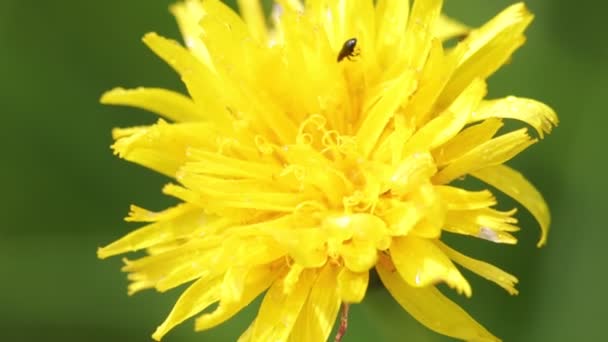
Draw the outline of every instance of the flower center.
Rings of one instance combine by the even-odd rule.
[[[283,171],[280,177],[290,177],[295,189],[299,189],[300,194],[307,194],[293,213],[295,229],[301,235],[297,242],[288,242],[288,248],[297,263],[302,263],[301,256],[320,255],[313,263],[328,257],[346,265],[351,271],[360,272],[369,270],[376,263],[378,250],[388,250],[393,232],[404,233],[403,229],[392,232],[389,223],[397,217],[403,219],[404,213],[407,220],[414,221],[416,217],[412,212],[414,204],[407,208],[395,206],[398,197],[410,192],[411,189],[391,193],[405,182],[400,178],[410,176],[405,170],[397,169],[386,163],[367,158],[362,155],[353,136],[345,135],[328,127],[325,117],[320,115],[311,115],[301,123],[294,143],[275,149],[283,163]]]

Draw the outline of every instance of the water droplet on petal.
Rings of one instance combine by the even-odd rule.
[[[493,229],[486,227],[481,227],[478,234],[478,237],[489,241],[496,242],[500,242],[498,236],[498,235]]]
[[[274,2],[272,6],[271,15],[273,18],[278,19],[283,13],[283,7],[279,4],[275,2]]]
[[[196,45],[196,41],[191,37],[187,37],[185,40],[185,43],[188,48],[192,48]]]

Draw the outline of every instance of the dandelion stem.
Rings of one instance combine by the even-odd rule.
[[[335,338],[335,342],[341,342],[342,339],[346,332],[348,325],[349,304],[347,303],[343,303],[342,306],[342,310],[341,314],[340,325],[337,333]]]

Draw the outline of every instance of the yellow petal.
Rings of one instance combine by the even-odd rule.
[[[146,248],[146,253],[149,255],[156,255],[171,251],[183,245],[185,241],[185,239],[178,239],[178,240],[160,243],[150,247]]]
[[[245,260],[250,265],[254,265],[267,263],[284,255],[280,248],[275,248],[277,244],[268,237],[248,236],[244,234],[240,237],[238,232],[228,235],[208,230],[197,234],[187,241],[183,241],[170,248],[170,244],[160,244],[160,252],[149,255],[132,261],[127,259],[122,271],[131,272],[128,276],[146,277],[152,279],[158,279],[157,290],[164,291],[172,287],[167,285],[175,283],[173,287],[200,277],[224,273],[229,266],[239,267]]]
[[[388,59],[394,59],[394,56],[400,56],[402,51],[406,47],[404,31],[406,31],[410,7],[410,0],[378,0],[375,7],[376,11],[376,55],[379,56],[381,65],[385,66],[389,63]]]
[[[416,89],[416,79],[413,73],[404,71],[399,79],[392,81],[381,88],[377,96],[371,104],[364,114],[364,119],[359,128],[356,138],[362,154],[366,157],[368,157],[377,143],[379,138],[392,117],[399,106],[403,104],[403,100]]]
[[[425,1],[414,1],[411,13],[408,22],[408,26],[405,35],[405,40],[407,47],[405,54],[406,65],[414,70],[420,70],[425,62],[432,45],[433,38],[437,25],[443,3],[443,0],[429,0]]]
[[[238,277],[234,278],[225,276],[222,285],[222,289],[228,287],[233,288],[237,287],[243,289],[238,298],[231,296],[222,296],[219,305],[213,312],[204,314],[196,319],[195,324],[195,330],[198,331],[206,330],[214,327],[229,319],[250,303],[261,293],[268,288],[283,269],[275,264],[270,264],[252,268],[246,272],[246,277]]]
[[[146,34],[143,38],[143,42],[155,53],[171,66],[176,72],[182,76],[187,75],[202,75],[206,73],[206,67],[187,50],[176,41],[162,37],[155,33],[151,32]]]
[[[267,42],[268,38],[268,34],[265,21],[261,0],[238,0],[238,3],[241,14],[253,38],[255,38],[259,42],[263,44]]]
[[[390,179],[391,194],[400,195],[404,195],[416,189],[422,182],[426,181],[437,172],[437,170],[432,157],[429,153],[423,152],[411,154],[403,160],[396,168]]]
[[[408,141],[415,131],[415,125],[412,118],[406,118],[406,115],[400,113],[394,117],[394,121],[395,129],[387,139],[386,154],[390,158],[383,159],[381,145],[377,150],[379,159],[374,156],[374,159],[383,160],[390,160],[393,166],[400,162],[403,158],[403,151],[405,146],[402,142]]]
[[[423,69],[419,76],[419,87],[408,102],[406,111],[408,116],[412,118],[417,127],[422,127],[425,122],[436,113],[432,110],[437,98],[441,93],[444,87],[450,79],[451,74],[456,66],[456,58],[450,58],[446,57],[442,43],[440,39],[433,39],[431,49]]]
[[[508,133],[488,141],[476,147],[461,157],[455,160],[436,174],[433,178],[433,183],[438,184],[446,184],[459,177],[477,170],[504,163],[537,141],[533,139],[527,134],[527,128],[522,129]]]
[[[176,18],[178,25],[185,43],[189,50],[206,66],[211,70],[213,70],[213,66],[209,52],[201,38],[203,31],[199,23],[201,19],[204,15],[204,11],[200,0],[188,0],[176,3],[170,6],[170,10]]]
[[[179,166],[185,158],[185,151],[181,153],[171,153],[166,150],[176,147],[175,144],[168,144],[158,149],[149,147],[152,145],[163,146],[160,140],[167,137],[161,132],[168,131],[170,126],[163,121],[159,121],[157,125],[148,127],[130,128],[128,131],[120,129],[114,129],[112,134],[116,137],[120,137],[111,147],[118,156],[125,159],[139,164],[171,177],[173,177]],[[165,158],[164,155],[172,155],[172,158]]]
[[[154,340],[159,341],[167,332],[180,323],[202,311],[220,299],[221,278],[219,277],[212,280],[203,278],[190,285],[180,297],[166,320],[158,327],[152,336]]]
[[[129,272],[128,278],[131,282],[128,289],[130,295],[143,289],[155,287],[157,290],[162,292],[198,278],[204,277],[212,278],[218,274],[223,272],[226,266],[222,264],[209,267],[208,262],[221,252],[220,244],[223,240],[218,237],[208,238],[202,241],[196,241],[162,253],[147,256],[134,260],[125,260],[125,265],[121,270],[125,272]],[[194,254],[197,250],[202,252]]]
[[[251,267],[245,266],[233,266],[228,268],[224,275],[222,284],[221,289],[221,300],[225,300],[228,302],[237,302],[242,299],[245,288],[245,280],[247,277]]]
[[[525,4],[520,2],[509,6],[481,27],[472,31],[463,43],[467,48],[467,52],[463,57],[461,64],[467,62],[477,54],[481,52],[485,52],[484,49],[492,48],[496,50],[500,47],[505,47],[509,45],[502,41],[507,39],[513,39],[521,36],[524,31],[533,19],[533,15],[528,10]],[[497,46],[490,44],[502,43],[505,46]]]
[[[432,219],[431,218],[425,217],[418,222],[412,229],[409,235],[416,237],[428,239],[436,239],[440,237],[442,232],[442,226],[437,224],[432,221],[437,221],[436,217]],[[443,220],[443,217],[440,219]]]
[[[323,266],[327,259],[327,251],[324,247],[325,242],[328,234],[319,228],[302,228],[300,229],[295,229],[267,231],[282,246],[286,249],[289,256],[298,264],[304,267],[311,268]]]
[[[299,180],[317,188],[323,193],[332,206],[338,206],[342,204],[343,197],[342,194],[353,188],[352,184],[344,175],[341,170],[337,169],[335,164],[333,163],[313,147],[302,144],[289,146],[285,154],[287,161],[298,167],[301,167],[302,174]]]
[[[469,120],[470,114],[478,104],[486,93],[486,84],[482,79],[477,79],[471,83],[445,111],[422,127],[407,141],[404,153],[405,155],[423,150],[430,150],[436,148],[458,134]]]
[[[438,38],[444,41],[453,38],[463,37],[467,35],[471,28],[464,24],[456,20],[445,15],[441,15],[436,29],[435,34]]]
[[[441,228],[444,224],[446,208],[445,204],[441,199],[434,186],[429,183],[431,182],[425,182],[420,184],[419,188],[408,196],[410,201],[412,201],[417,206],[417,210],[423,213],[423,219],[415,225],[411,233],[421,237],[432,238],[438,238],[441,232]]]
[[[144,109],[162,116],[175,122],[190,121],[197,121],[203,119],[192,100],[187,97],[172,91],[159,88],[145,88],[142,87],[133,89],[116,88],[104,93],[100,100],[101,104],[108,104],[130,106]]]
[[[138,229],[128,234],[107,246],[98,249],[98,257],[103,259],[115,255],[135,251],[152,246],[159,243],[166,242],[188,236],[197,230],[201,229],[208,223],[205,219],[206,215],[199,209],[189,206],[182,206],[182,212],[172,218],[153,223]]]
[[[125,218],[125,221],[130,222],[155,222],[173,219],[192,209],[194,207],[190,204],[186,203],[182,203],[173,207],[157,212],[150,211],[135,205],[131,205],[128,217]]]
[[[505,289],[509,294],[514,295],[518,294],[518,290],[514,288],[518,281],[516,277],[488,263],[466,256],[451,248],[440,241],[436,240],[435,243],[450,259],[486,279],[495,283]]]
[[[512,216],[517,210],[505,211],[500,211],[488,208],[471,210],[462,210],[448,211],[446,217],[443,229],[450,232],[472,236],[487,240],[492,242],[499,243],[515,244],[518,241],[509,232],[519,231],[519,227],[512,225],[517,223],[517,219]]]
[[[461,42],[451,53],[460,54],[465,50],[460,59],[458,68],[455,72],[439,100],[439,104],[448,104],[454,98],[476,78],[486,79],[508,60],[514,51],[524,43],[525,38],[522,34],[533,18],[523,3],[518,3],[509,7],[478,29],[471,31],[465,40]]]
[[[432,330],[451,337],[468,341],[488,342],[493,341],[501,341],[494,336],[478,323],[461,308],[442,294],[435,287],[417,288],[410,286],[403,280],[392,266],[387,257],[377,265],[377,270],[381,280],[389,292],[401,306],[417,320]]]
[[[443,166],[448,164],[470,151],[477,146],[490,140],[503,125],[501,119],[488,119],[479,124],[470,126],[463,130],[457,135],[440,147],[433,151],[433,156],[437,165]]]
[[[346,240],[351,239],[358,241],[368,242],[376,244],[376,246],[382,245],[386,242],[384,240],[387,235],[387,230],[386,223],[376,215],[360,213],[354,213],[356,214],[328,216],[323,220],[323,229],[326,230],[333,240],[339,241],[340,243]]]
[[[341,300],[342,301],[348,303],[360,303],[363,299],[366,293],[369,281],[369,272],[353,272],[344,266],[340,271],[337,279],[338,285],[338,290]]]
[[[184,202],[193,204],[199,206],[202,204],[201,197],[199,194],[189,189],[175,184],[170,183],[165,185],[162,189],[163,194],[171,196],[181,200]],[[221,213],[213,210],[213,208],[205,208],[206,212],[220,216]]]
[[[206,85],[215,86],[211,94],[217,94],[218,99],[223,99],[222,109],[226,110],[226,105],[230,104],[227,109],[248,120],[251,128],[267,137],[275,135],[279,138],[281,145],[288,142],[287,136],[293,137],[297,129],[276,103],[271,101],[265,91],[261,91],[254,85],[259,85],[256,73],[260,71],[260,63],[263,59],[261,48],[250,35],[247,27],[241,18],[229,7],[220,0],[206,0],[201,2],[205,13],[199,24],[202,26],[204,34],[202,38],[212,57],[217,72],[215,76],[221,80],[217,84],[205,82]]]
[[[395,236],[400,236],[407,235],[424,214],[421,210],[418,210],[415,204],[408,201],[389,200],[390,207],[382,216],[383,220],[387,223],[390,235]]]
[[[505,165],[499,165],[478,170],[470,173],[475,177],[496,188],[514,199],[523,205],[530,212],[540,225],[541,231],[541,236],[537,246],[540,247],[544,245],[546,241],[550,223],[550,215],[548,207],[540,192],[520,173]]]
[[[467,297],[471,297],[471,287],[458,270],[449,259],[431,240],[410,236],[392,238],[393,242],[390,248],[390,255],[397,270],[403,279],[412,287],[426,287],[443,281],[451,287],[456,289],[460,293],[464,293]]]
[[[291,293],[293,289],[297,283],[304,269],[302,266],[296,263],[294,263],[289,265],[288,270],[282,280],[283,284],[283,291],[287,294]]]
[[[275,272],[280,268],[269,263],[268,264],[264,264],[260,267],[253,267],[250,265],[255,265],[259,263],[257,262],[245,265],[244,266],[242,261],[228,268],[224,275],[222,286],[221,298],[221,302],[228,303],[240,302],[245,295],[245,292],[249,290],[248,285],[249,278],[260,279],[262,275],[271,278],[273,268]],[[269,279],[265,288],[258,290],[258,293],[264,290],[272,283]]]
[[[447,204],[447,210],[468,210],[485,208],[490,207],[496,204],[496,200],[492,194],[487,190],[472,192],[474,191],[469,191],[455,187],[449,186],[436,186],[435,188],[440,196]]]
[[[147,167],[173,178],[180,166],[185,164],[187,149],[191,147],[208,148],[216,145],[217,132],[209,123],[201,122],[193,122],[169,124],[161,119],[157,124],[151,126],[123,129],[116,129],[112,132],[116,140],[112,147],[115,154],[122,158]]]
[[[529,99],[510,96],[506,98],[488,101],[483,101],[479,107],[472,113],[471,121],[483,120],[490,118],[506,118],[519,120],[525,122],[533,127],[537,132],[541,140],[545,133],[550,133],[553,127],[557,125],[559,121],[555,112],[548,106],[540,102]]]
[[[341,301],[337,288],[337,283],[338,267],[329,262],[320,272],[318,277],[311,290],[305,305],[302,309],[290,335],[288,340],[293,342],[300,341],[304,342],[313,341],[326,341],[333,328],[339,309]]]
[[[373,243],[365,241],[360,241],[354,240],[342,245],[340,252],[345,266],[353,272],[366,272],[373,267],[377,260],[378,255],[378,251]]]
[[[315,271],[311,270],[306,270],[301,275],[298,281],[290,293],[285,293],[282,282],[278,281],[273,284],[268,291],[265,296],[260,307],[251,335],[251,341],[286,341],[292,330],[301,311],[305,304],[312,286],[317,276]]]
[[[290,190],[294,189],[283,186],[278,182],[270,182],[259,179],[228,179],[212,175],[211,176],[203,174],[206,170],[203,169],[200,164],[196,166],[189,162],[185,167],[181,169],[176,178],[181,183],[191,189],[203,194],[207,193],[211,196],[216,196],[221,197],[225,194],[230,194],[239,191],[243,194],[261,192],[272,194],[293,195]],[[236,159],[237,162],[241,160]]]
[[[202,28],[203,33],[202,38],[215,62],[221,62],[234,67],[241,76],[249,75],[249,72],[242,72],[251,62],[249,59],[250,53],[255,52],[247,48],[254,46],[248,28],[242,18],[223,2],[219,0],[206,0],[201,2],[204,15],[198,23]]]
[[[221,246],[203,249],[189,246],[193,243],[184,245],[182,255],[174,264],[170,271],[166,272],[156,285],[157,290],[163,292],[173,288],[198,277],[223,273],[230,270],[230,268],[249,267],[266,264],[284,256],[286,251],[269,238],[260,236],[249,237],[231,236],[226,237],[219,235],[210,240],[221,239]],[[237,289],[232,288],[234,297],[238,296]],[[221,293],[225,298],[229,293]],[[225,292],[230,289],[224,288]],[[210,239],[206,237],[203,241]],[[177,249],[176,253],[181,252]]]
[[[219,178],[180,172],[176,177],[185,187],[198,194],[200,203],[213,203],[213,206],[221,207],[242,208],[282,212],[294,212],[301,203],[309,199],[309,194],[304,192],[296,193],[275,187],[276,183],[265,183],[259,180],[239,180]],[[192,170],[192,164],[187,167]]]
[[[205,117],[223,126],[229,126],[232,119],[227,111],[223,100],[224,96],[220,91],[221,88],[216,86],[218,82],[217,77],[210,72],[207,66],[179,44],[175,41],[160,36],[155,33],[149,33],[144,36],[143,40],[146,45],[173,68],[181,77],[195,102],[199,106],[199,112],[204,114]]]
[[[328,40],[334,50],[339,50],[346,37],[345,38],[346,22],[346,2],[328,1],[306,1],[305,6],[304,13],[308,13],[310,16],[309,18],[317,24],[319,28],[323,29]],[[281,30],[286,33],[290,31],[287,27]],[[292,39],[286,39],[287,42]]]
[[[219,153],[205,149],[196,149],[192,148],[188,150],[189,162],[180,170],[186,174],[203,174],[217,176],[228,179],[254,179],[268,181],[275,181],[283,170],[280,166],[260,160],[253,160],[251,161]]]

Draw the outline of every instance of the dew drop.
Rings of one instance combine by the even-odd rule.
[[[196,46],[196,42],[193,38],[189,37],[188,36],[185,40],[185,43],[188,48],[192,48]]]
[[[500,242],[498,236],[498,235],[495,231],[490,228],[486,227],[481,227],[478,234],[478,237],[489,241],[496,242]]]
[[[284,11],[282,6],[279,4],[275,2],[274,1],[271,12],[271,17],[277,20],[282,16],[283,12]]]
[[[342,228],[346,228],[350,225],[351,221],[351,220],[350,216],[344,216],[337,218],[336,221],[335,221],[338,226]]]

